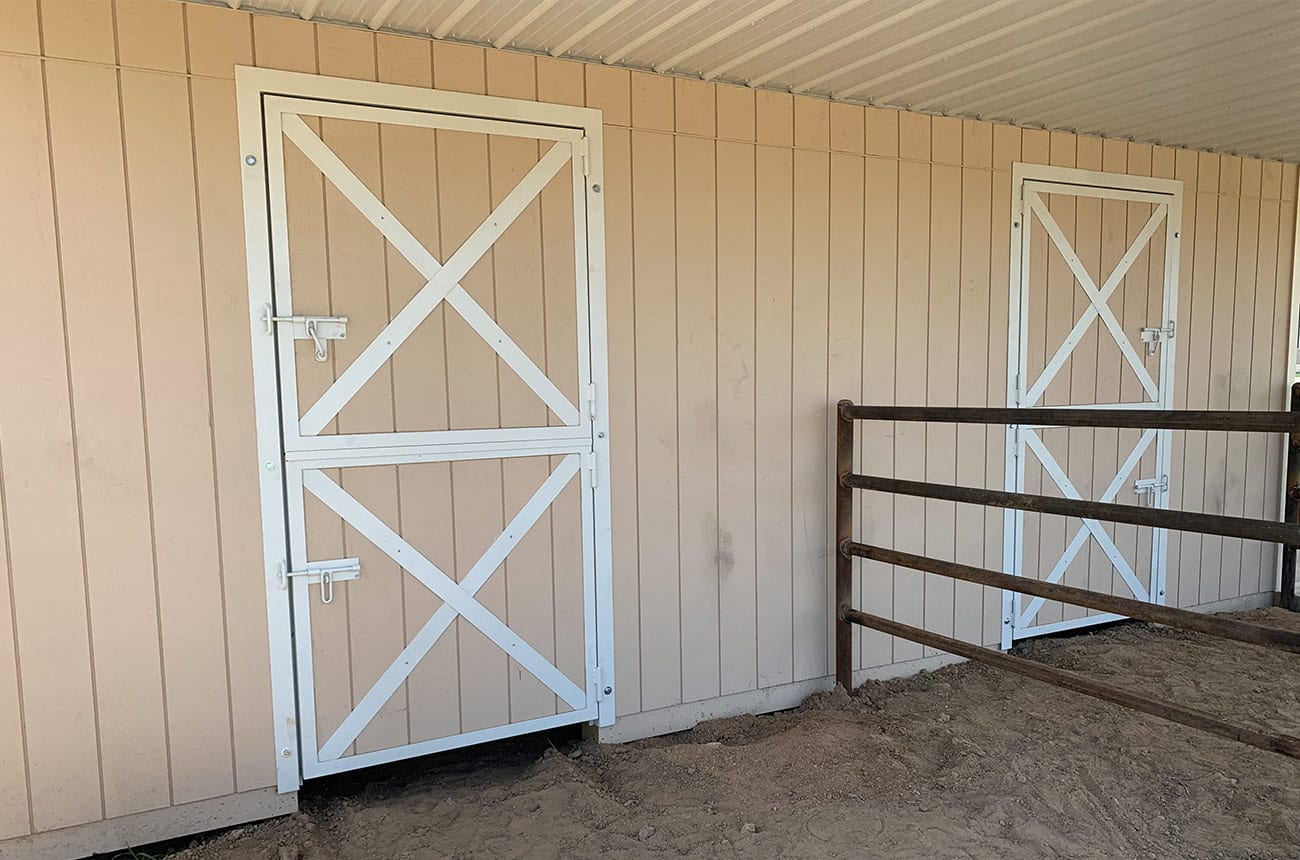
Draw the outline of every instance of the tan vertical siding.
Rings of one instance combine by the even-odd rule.
[[[20,834],[102,816],[97,740],[80,527],[77,484],[55,213],[51,186],[42,67],[36,58],[0,57],[0,104],[9,120],[0,127],[0,155],[26,168],[11,174],[6,184],[7,205],[0,210],[0,228],[13,247],[25,249],[6,280],[5,304],[30,318],[0,343],[0,372],[5,396],[0,397],[0,476],[3,480],[8,609],[13,661],[6,703],[14,720],[4,725],[22,728],[4,740],[4,791],[7,798],[4,835]],[[22,671],[23,656],[40,654],[39,671]],[[69,782],[66,769],[96,778]],[[62,766],[31,768],[31,761],[59,762]]]
[[[674,139],[677,276],[677,388],[679,402],[687,405],[678,411],[680,568],[682,615],[682,696],[687,702],[720,695],[718,461],[717,176],[714,87],[675,80],[676,126],[689,132]]]
[[[131,70],[121,72],[122,101],[139,325],[154,542],[169,752],[175,804],[233,792],[231,718],[227,688],[221,559],[219,552],[206,332],[189,112],[165,110],[168,104],[189,105],[186,79]]]
[[[157,0],[15,1],[0,32],[0,158],[10,165],[0,231],[12,245],[4,306],[22,317],[0,349],[0,839],[273,784],[274,770],[232,66],[246,64],[597,107],[604,111],[616,662],[620,716],[823,676],[829,668],[830,403],[844,396],[871,403],[1000,404],[1005,400],[1011,164],[1019,160],[1178,178],[1184,183],[1175,394],[1176,408],[1282,408],[1294,237],[1296,166],[888,111]],[[318,130],[439,255],[463,239],[468,199],[482,212],[537,151],[534,144],[324,121]],[[555,700],[467,624],[439,642],[459,671],[420,669],[357,742],[359,750],[555,711]],[[305,161],[289,153],[299,300],[366,319],[365,296],[399,307],[420,283]],[[539,415],[485,359],[445,397],[425,396],[421,370],[479,347],[450,317],[413,342],[337,421],[344,430],[474,425],[485,408],[516,424]],[[583,668],[571,534],[577,495],[565,495],[505,571],[483,588],[484,603],[519,625],[571,676]],[[521,221],[541,233],[542,254],[506,243],[465,281],[478,300],[519,321],[544,313],[553,324],[527,349],[547,356],[559,380],[577,378],[562,347],[577,323],[563,303],[573,264],[560,188]],[[415,506],[439,520],[479,521],[480,532],[412,534],[415,542],[466,567],[522,498],[512,489],[456,498],[454,485],[503,486],[496,463],[377,468],[340,479],[365,502],[391,515]],[[1277,514],[1280,444],[1275,436],[1175,433],[1172,506],[1250,516]],[[1001,486],[1003,428],[875,424],[859,425],[861,470],[970,485]],[[863,493],[855,527],[864,540],[995,567],[1001,565],[1002,513]],[[990,644],[1000,636],[1000,593],[866,562],[854,600],[906,622]],[[1171,533],[1168,602],[1189,605],[1272,590],[1275,556],[1271,546]],[[371,677],[437,602],[378,559],[367,559],[372,591],[402,615],[371,631],[325,621],[315,631],[318,662],[337,658]],[[1112,265],[1141,226],[1137,212],[1085,200],[1051,206],[1093,269]],[[1084,303],[1063,266],[1043,263],[1051,299],[1035,319],[1030,348],[1041,362]],[[1050,397],[1115,397],[1133,390],[1093,331],[1079,349],[1098,371],[1060,380]],[[1127,327],[1157,312],[1163,261],[1149,254],[1117,310]],[[922,657],[920,647],[861,630],[855,659],[864,668]],[[358,695],[346,670],[319,678],[320,725],[334,725]],[[332,554],[367,551],[340,529],[309,503],[309,526]],[[1046,520],[1026,562],[1047,563],[1069,532]],[[1110,566],[1092,551],[1069,576],[1110,588]],[[1090,481],[1105,483],[1126,437],[1112,433]],[[544,462],[510,463],[507,488],[539,480]],[[333,367],[304,369],[304,393],[329,382]],[[431,174],[413,154],[436,143],[440,170]],[[529,617],[523,607],[554,598],[555,618]],[[1116,532],[1130,551],[1138,534]]]

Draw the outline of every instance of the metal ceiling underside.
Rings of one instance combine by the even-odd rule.
[[[664,72],[879,105],[1294,161],[1300,156],[1300,6],[1293,0],[245,0],[228,0],[243,8]]]

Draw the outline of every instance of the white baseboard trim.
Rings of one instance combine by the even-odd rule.
[[[238,793],[0,841],[0,860],[75,860],[95,854],[123,851],[127,846],[138,846],[292,813],[298,809],[297,793],[278,794],[275,786]]]
[[[796,707],[808,696],[833,689],[833,677],[828,676],[726,695],[715,698],[672,706],[619,717],[613,726],[596,730],[595,735],[601,743],[620,743],[687,730],[703,721],[747,714],[764,714]],[[870,680],[883,680],[911,675],[965,661],[961,657],[944,654],[854,671],[854,685]],[[1212,613],[1250,610],[1273,605],[1273,593],[1266,592],[1211,602],[1187,608],[1194,611]],[[988,647],[996,648],[996,642]]]

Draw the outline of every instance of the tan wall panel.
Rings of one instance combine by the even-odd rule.
[[[112,65],[116,61],[115,30],[112,0],[84,0],[75,3],[64,0],[41,0],[40,15],[43,55],[47,57],[77,60]]]
[[[198,210],[202,261],[204,310],[207,327],[213,449],[227,642],[230,707],[237,790],[245,791],[274,784],[274,746],[272,722],[265,717],[271,707],[267,625],[251,621],[266,614],[261,543],[249,537],[260,533],[258,469],[251,390],[252,380],[247,290],[243,254],[244,243],[240,172],[244,167],[236,142],[234,82],[196,78],[190,80]]]
[[[897,218],[899,199],[899,161],[892,159],[870,157],[866,158],[863,321],[863,344],[873,344],[872,351],[863,350],[860,360],[862,377],[861,400],[866,403],[895,403],[897,384],[899,222]],[[860,441],[856,462],[864,473],[894,476],[893,439],[898,425],[887,422],[864,422],[856,428]],[[859,497],[861,523],[857,526],[864,541],[894,546],[895,496],[866,492]],[[883,563],[865,560],[859,566],[861,606],[894,610],[894,568]],[[860,632],[859,648],[863,667],[887,664],[893,661],[893,638],[865,628]],[[870,108],[867,113],[867,137],[869,149],[872,143],[875,114]],[[894,123],[893,147],[896,152],[897,137]]]
[[[33,54],[39,54],[41,50],[40,44],[39,7],[38,0],[5,0],[0,6],[0,12],[5,22],[5,27],[0,29],[0,51]]]
[[[14,628],[11,639],[20,671],[23,711],[4,725],[13,727],[3,744],[5,761],[14,764],[2,781],[7,802],[1,837],[74,824],[102,816],[83,560],[81,544],[75,452],[69,395],[55,213],[53,204],[41,65],[37,59],[0,57],[0,108],[8,119],[0,128],[0,157],[27,168],[10,176],[5,198],[13,204],[0,209],[0,228],[9,241],[27,252],[11,258],[15,267],[0,289],[7,307],[19,309],[29,320],[0,342],[0,451],[7,536],[7,600],[0,609],[10,615]],[[24,747],[28,761],[41,763],[33,770],[23,759]]]
[[[0,355],[0,483],[8,534],[6,579],[0,593],[0,717],[21,706],[22,733],[0,737],[0,837],[272,784],[274,773],[240,200],[232,83],[234,63],[341,75],[597,107],[605,112],[617,704],[621,715],[824,675],[829,665],[831,403],[844,395],[868,402],[998,404],[1004,402],[1011,163],[1021,160],[1178,178],[1185,184],[1175,389],[1177,408],[1278,408],[1283,404],[1296,191],[1295,166],[903,113],[352,30],[162,0],[47,2],[38,21],[33,2],[10,2],[0,51],[48,53],[47,85],[36,62],[3,58],[6,160],[38,166],[8,187],[29,201],[0,213],[5,233],[30,249],[20,302],[29,321]],[[555,700],[468,625],[458,624],[437,647],[459,653],[459,673],[415,674],[358,744],[362,749],[554,711]],[[428,200],[504,187],[533,153],[436,135],[442,172],[421,171],[420,152],[436,134],[418,130],[343,143],[351,130],[327,123],[323,133],[368,180],[388,188],[394,210],[439,256],[475,225],[452,223]],[[430,511],[430,522],[474,516],[481,529],[411,536],[433,554],[454,555],[459,577],[543,473],[541,462],[502,467],[435,466],[335,478],[390,517],[407,508]],[[407,429],[535,412],[485,354],[448,400],[424,395],[419,368],[479,347],[451,318],[401,356],[340,422],[347,429]],[[301,238],[330,219],[330,241],[293,257],[305,300],[365,316],[347,290],[379,269],[375,325],[419,287],[419,279],[333,200],[312,167],[290,158],[291,173],[315,200],[296,204]],[[540,231],[544,254],[522,240],[517,254],[476,268],[465,284],[484,306],[555,321],[544,341],[525,345],[559,368],[577,321],[563,309],[574,253],[550,218],[571,194],[562,177],[521,224]],[[1273,436],[1174,434],[1173,506],[1265,517],[1277,513],[1279,445]],[[860,423],[862,471],[997,487],[1002,483],[1003,428],[894,426]],[[998,567],[1003,514],[861,493],[854,530],[865,540]],[[1000,632],[1000,593],[862,563],[854,600],[907,622],[993,643]],[[1168,600],[1186,605],[1272,589],[1275,555],[1269,546],[1171,534]],[[568,493],[527,539],[541,567],[513,561],[483,589],[483,602],[505,618],[551,596],[572,610],[566,541],[577,493]],[[402,628],[355,630],[337,613],[318,616],[318,661],[356,667],[359,688],[399,645]],[[1077,203],[1058,215],[1078,235],[1090,269],[1110,266],[1139,226],[1136,212]],[[519,621],[540,650],[573,676],[583,668],[576,614]],[[1036,323],[1032,348],[1044,355],[1083,305],[1066,272],[1045,265],[1055,301]],[[1099,361],[1099,373],[1054,386],[1052,397],[1129,393],[1132,386],[1092,334],[1080,353]],[[1143,260],[1121,308],[1125,326],[1155,311],[1160,261]],[[391,569],[384,594],[409,630],[438,602]],[[859,630],[857,664],[869,667],[922,656],[918,646]],[[361,692],[349,677],[321,678],[322,726],[331,727]],[[1072,575],[1108,588],[1114,579],[1104,558],[1094,553]],[[1031,552],[1047,559],[1068,534],[1054,524]],[[317,510],[312,521],[345,551],[336,520]]]
[[[678,500],[679,496],[676,366],[675,212],[673,171],[674,143],[672,136],[657,132],[632,132],[633,270],[635,297],[635,389],[637,402],[636,449],[640,585],[638,607],[642,631],[640,661],[642,709],[650,709],[680,703],[682,662]],[[634,118],[637,110],[637,76],[633,74]]]
[[[186,6],[167,0],[115,0],[115,15],[118,61],[121,66],[176,72],[187,72],[185,35],[183,31]]]
[[[755,150],[752,144],[720,141],[717,146],[717,410],[718,432],[717,472],[719,647],[720,691],[724,694],[753,689],[757,686],[756,624],[755,479],[755,385],[754,378],[755,336]]]
[[[233,66],[238,65],[249,65],[253,63],[253,16],[247,13],[198,4],[183,4],[185,18],[189,72],[196,75],[233,79]]]
[[[836,425],[833,409],[838,399],[847,396],[858,400],[863,387],[863,367],[864,281],[866,261],[864,252],[866,159],[851,154],[833,153],[830,159],[830,184],[828,246],[829,277],[828,292],[827,381],[827,410],[823,428],[828,452],[834,452]],[[851,119],[856,121],[856,138],[851,129],[840,131],[845,145],[861,150],[865,128],[863,111],[851,112]],[[828,455],[823,464],[823,488],[832,488],[837,477],[833,457]],[[828,666],[833,664],[835,625],[826,624]],[[825,543],[828,548],[834,544],[833,515],[827,517]],[[861,575],[855,577],[854,589],[855,606],[861,599]],[[837,111],[831,106],[831,140],[835,141]],[[861,508],[855,512],[854,533],[861,535]],[[834,605],[834,591],[827,595],[827,618]]]
[[[22,708],[19,686],[19,667],[14,627],[13,596],[11,586],[12,574],[5,532],[0,528],[0,555],[5,561],[0,578],[0,725],[18,727],[16,731],[8,731],[0,736],[0,839],[30,833],[31,829],[26,752],[24,746]],[[3,481],[3,463],[0,459],[0,522],[7,521],[8,504]]]
[[[795,151],[793,161],[793,273],[791,399],[792,419],[792,515],[790,527],[793,600],[793,672],[796,679],[826,675],[829,603],[826,574],[829,551],[828,511],[830,495],[827,481],[828,441],[827,430],[832,413],[828,401],[828,344],[830,163],[826,148],[829,132],[828,111],[803,108],[808,99],[795,99],[795,139],[817,143],[823,151]]]
[[[689,702],[720,695],[720,591],[718,459],[718,308],[716,210],[717,183],[715,141],[678,136],[675,149],[677,286],[677,396],[686,406],[677,415],[679,489],[678,502],[682,635],[682,699]],[[713,99],[692,99],[699,87],[678,91],[679,124],[684,110],[704,133],[712,135]]]
[[[167,806],[170,798],[151,503],[144,435],[141,373],[117,83],[113,70],[96,65],[51,61],[47,65],[47,87],[64,290],[86,558],[105,811],[110,816]]]
[[[154,513],[154,541],[167,715],[167,736],[175,804],[234,792],[220,548],[218,544],[216,498],[208,384],[208,359],[187,83],[183,77],[124,71],[120,78],[138,308],[150,484]]]
[[[755,359],[755,497],[757,580],[758,679],[760,688],[793,680],[793,610],[791,525],[793,521],[792,414],[791,410],[793,285],[793,153],[788,149],[762,145],[756,147],[756,216]],[[769,121],[770,112],[764,106],[775,101],[758,92],[758,137],[777,137]],[[777,120],[778,129],[786,124]]]

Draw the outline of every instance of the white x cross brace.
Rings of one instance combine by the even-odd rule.
[[[586,693],[475,598],[476,594],[578,471],[580,454],[568,454],[477,561],[459,584],[320,470],[304,471],[302,485],[444,602],[412,639],[320,749],[320,761],[339,759],[458,616],[463,617],[576,711],[586,705]]]
[[[1042,373],[1022,399],[1021,407],[1029,407],[1037,403],[1050,383],[1064,366],[1067,359],[1095,319],[1100,317],[1147,394],[1154,401],[1159,401],[1159,390],[1109,306],[1109,299],[1167,215],[1168,204],[1158,204],[1145,224],[1099,290],[1058,224],[1038,194],[1026,189],[1026,198],[1030,211],[1038,217],[1055,246],[1061,254],[1090,303],[1045,367]]]
[[[1138,600],[1149,601],[1149,592],[1138,579],[1128,562],[1098,520],[1084,518],[1083,523],[1044,581],[1051,583],[1059,582],[1090,536],[1100,545],[1104,553]],[[1048,474],[1067,498],[1078,500],[1082,497],[1052,453],[1033,429],[1023,428],[1024,438],[1028,448],[1033,451]],[[1099,499],[1100,502],[1112,502],[1138,464],[1156,435],[1156,431],[1148,428],[1143,434]],[[1034,597],[1016,619],[1016,627],[1027,627],[1046,601],[1041,597]]]
[[[283,119],[283,132],[426,280],[425,284],[336,379],[299,421],[300,433],[308,437],[319,433],[442,301],[446,300],[567,427],[579,424],[579,411],[573,404],[461,286],[460,281],[575,153],[571,143],[558,140],[445,263],[441,264],[297,115],[286,114]]]

